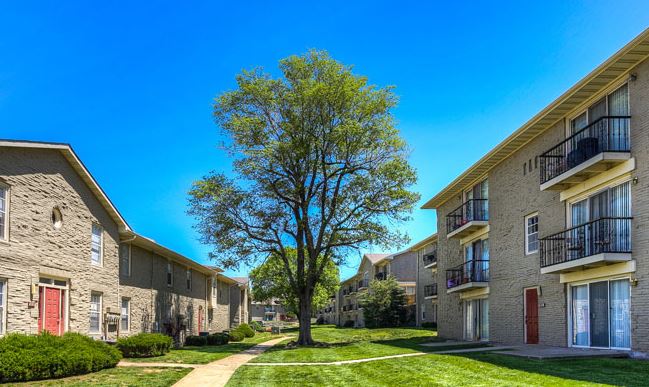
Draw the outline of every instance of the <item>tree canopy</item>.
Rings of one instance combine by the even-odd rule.
[[[311,344],[310,319],[314,291],[330,261],[340,265],[348,253],[372,245],[395,247],[408,240],[395,225],[407,219],[420,195],[408,190],[416,181],[416,172],[407,162],[408,148],[400,137],[391,110],[398,103],[391,87],[380,88],[369,84],[366,78],[353,73],[352,68],[334,60],[325,51],[311,51],[304,55],[289,57],[280,61],[281,77],[275,78],[261,69],[246,71],[236,77],[237,87],[216,97],[213,115],[227,138],[224,146],[233,159],[233,173],[212,172],[195,182],[190,192],[190,212],[198,221],[196,226],[203,242],[212,246],[211,257],[227,268],[241,263],[252,265],[271,254],[280,258],[283,263],[286,279],[299,298],[300,320],[299,344]],[[297,252],[295,265],[291,265],[290,248]]]
[[[407,297],[404,289],[401,288],[394,276],[390,275],[385,280],[372,280],[367,290],[363,292],[359,298],[359,305],[363,308],[363,312],[365,325],[370,328],[381,327],[395,327],[406,323],[408,315],[407,305]]]

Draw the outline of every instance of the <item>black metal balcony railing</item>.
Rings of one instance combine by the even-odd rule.
[[[436,253],[432,253],[423,256],[423,260],[424,266],[432,265],[433,264],[437,262],[437,255]]]
[[[350,294],[356,291],[353,286],[354,285],[349,285],[348,288],[348,294]]]
[[[472,260],[466,262],[463,264],[455,267],[446,271],[447,289],[450,289],[471,282],[489,282],[489,260]]]
[[[456,209],[447,215],[447,233],[451,233],[471,221],[488,221],[488,199],[471,199],[464,203]]]
[[[375,279],[378,280],[383,280],[387,278],[387,277],[386,273],[380,272],[375,274]]]
[[[603,116],[566,139],[554,147],[540,155],[540,179],[541,185],[603,152],[630,152],[630,116]]]
[[[358,289],[367,288],[369,283],[370,282],[366,279],[364,279],[359,281],[358,282]]]
[[[433,284],[424,286],[424,296],[426,297],[437,296],[438,292],[437,289],[437,283],[435,283]]]
[[[631,253],[631,217],[623,217],[621,218],[602,218],[568,229],[556,234],[540,239],[540,266],[545,267],[575,260],[602,253]]]

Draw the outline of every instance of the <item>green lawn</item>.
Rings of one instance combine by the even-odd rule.
[[[256,362],[267,363],[288,362],[326,362],[359,359],[431,350],[418,344],[436,340],[436,332],[428,329],[406,328],[375,329],[357,328],[338,328],[334,326],[314,326],[312,332],[314,340],[329,344],[329,347],[323,347],[286,349],[286,344],[277,345],[251,361]],[[441,349],[435,347],[436,351]]]
[[[191,369],[177,368],[153,368],[131,367],[118,367],[116,368],[103,370],[95,373],[61,379],[14,384],[16,386],[86,386],[171,386],[191,371]]]
[[[196,347],[188,346],[181,349],[175,349],[164,355],[159,357],[132,359],[124,359],[125,361],[136,362],[155,362],[174,363],[197,364],[205,364],[213,361],[218,360],[247,349],[261,342],[267,341],[272,338],[270,333],[258,333],[252,338],[246,338],[243,342],[234,343],[218,346],[210,346]]]
[[[339,366],[243,366],[235,373],[228,386],[288,386],[292,385],[309,386],[430,386],[438,385],[451,386],[584,386],[607,385],[646,386],[649,373],[649,362],[624,359],[594,359],[537,361],[492,354],[475,354],[470,356],[430,355],[402,358]]]

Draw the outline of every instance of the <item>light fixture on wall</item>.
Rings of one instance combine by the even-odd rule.
[[[631,286],[636,287],[638,284],[638,279],[634,277],[629,279]]]
[[[629,77],[628,79],[633,82],[636,81],[637,77],[637,74],[635,73],[631,73],[630,75],[629,73]]]
[[[637,185],[638,183],[638,178],[636,177],[634,177],[632,181],[634,185]]]

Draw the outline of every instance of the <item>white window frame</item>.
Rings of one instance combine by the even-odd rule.
[[[10,206],[10,186],[1,182],[0,183],[0,188],[4,189],[5,194],[4,199],[5,203],[4,224],[4,233],[0,234],[0,242],[9,242],[9,228]]]
[[[91,230],[91,264],[95,266],[103,266],[103,260],[104,240],[103,236],[104,230],[102,226],[97,223],[92,223]],[[99,230],[99,260],[97,263],[93,258],[93,245],[94,243],[92,239],[95,234],[94,233],[95,229]]]
[[[192,278],[193,275],[192,270],[191,268],[187,268],[186,271],[186,286],[187,290],[191,291],[193,287],[193,283]]]
[[[173,271],[173,265],[171,261],[167,261],[166,266],[165,274],[166,274],[165,280],[167,287],[172,287],[173,285],[174,280]]]
[[[534,254],[539,252],[539,246],[540,242],[539,233],[539,212],[535,212],[525,216],[524,221],[525,245],[525,254],[528,255]],[[529,239],[530,235],[535,234],[529,232],[529,225],[528,220],[535,217],[537,218],[536,225],[537,229],[535,233],[537,237],[537,246],[535,250],[529,250]]]
[[[103,306],[103,294],[100,292],[91,291],[90,298],[90,303],[89,328],[89,333],[94,335],[101,334],[102,332],[103,318],[102,314]],[[93,302],[92,300],[93,296],[98,296],[99,300],[98,311],[98,330],[95,332],[90,324],[90,321],[92,317],[92,308]]]
[[[128,244],[121,244],[119,248],[119,265],[120,275],[126,277],[130,277],[132,272],[132,246],[129,242]],[[122,246],[127,246],[127,253],[128,257],[127,271],[125,274],[123,271],[122,259],[121,252]]]
[[[130,298],[124,297],[122,297],[121,300],[120,311],[121,309],[120,315],[121,313],[120,322],[120,331],[127,332],[131,331],[130,330],[131,316],[131,302]],[[122,324],[123,322],[124,317],[126,317],[126,328],[123,328]],[[126,316],[124,313],[124,303],[125,301],[127,306],[126,309]]]
[[[565,137],[567,138],[571,136],[572,121],[584,113],[586,113],[587,122],[590,119],[589,114],[589,110],[595,103],[599,102],[602,98],[606,99],[607,116],[608,114],[608,96],[621,88],[626,84],[628,88],[629,81],[625,78],[624,80],[616,82],[605,90],[595,95],[574,109],[571,113],[566,116],[565,131]],[[631,109],[630,89],[627,89],[628,97],[628,109]]]
[[[4,278],[0,278],[0,293],[2,294],[2,298],[0,300],[0,337],[4,336],[6,332],[7,320],[7,309],[6,311],[8,294],[7,289],[7,283],[8,281]]]

